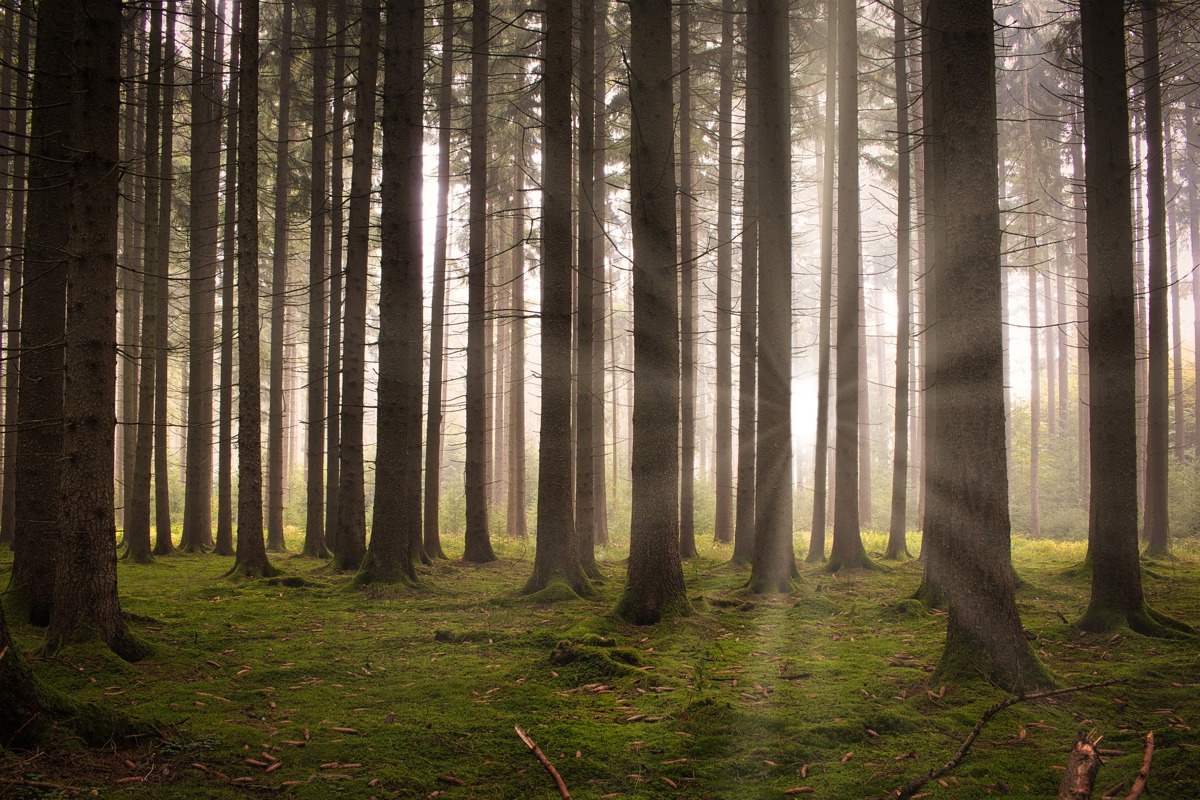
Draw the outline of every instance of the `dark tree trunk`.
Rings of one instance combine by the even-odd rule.
[[[654,624],[665,616],[689,612],[679,550],[679,385],[680,374],[678,281],[676,241],[676,191],[673,158],[672,40],[671,9],[668,0],[631,0],[630,11],[629,91],[632,114],[631,177],[633,247],[634,393],[632,452],[632,503],[628,581],[617,607],[618,616],[636,624]]]
[[[168,332],[171,219],[173,200],[174,85],[176,8],[175,0],[167,0],[167,30],[163,58],[163,83],[162,145],[159,168],[159,214],[157,236],[154,295],[156,304],[155,319],[154,377],[155,383],[153,402],[155,541],[154,555],[167,555],[174,551],[169,495],[168,461],[167,457],[169,424],[167,417],[168,357],[170,346]]]
[[[375,124],[376,92],[379,52],[380,0],[368,0],[362,12],[355,113],[347,245],[342,390],[341,394],[340,487],[338,495],[337,544],[332,565],[339,570],[357,570],[361,566],[366,549],[363,432],[367,282],[370,229],[370,210]]]
[[[1119,0],[1087,0],[1081,4],[1084,130],[1086,149],[1086,221],[1088,233],[1088,355],[1090,380],[1090,486],[1089,553],[1092,569],[1091,599],[1079,626],[1086,630],[1105,631],[1126,625],[1142,633],[1165,635],[1184,627],[1150,609],[1144,600],[1138,554],[1135,302],[1129,147],[1129,120],[1125,64],[1124,4]]]
[[[54,732],[49,717],[39,695],[39,685],[28,666],[17,651],[11,638],[4,613],[4,605],[0,603],[0,651],[5,653],[6,657],[0,660],[0,740],[4,741],[6,747],[16,748],[34,746],[46,740]]]
[[[591,169],[593,178],[590,202],[596,244],[592,247],[593,283],[593,394],[592,417],[593,436],[594,534],[596,545],[608,545],[610,540],[608,528],[608,480],[606,467],[605,390],[606,362],[604,348],[612,343],[612,329],[609,323],[609,283],[605,272],[607,245],[606,223],[607,179],[606,175],[607,107],[608,9],[606,0],[595,0],[594,22],[595,50],[594,56],[595,64],[591,85],[593,94],[592,113],[595,119]]]
[[[695,298],[696,292],[693,191],[690,49],[690,4],[684,3],[679,6],[679,40],[678,61],[679,93],[679,196],[681,285],[681,411],[681,435],[680,554],[683,559],[697,556],[695,540],[695,484],[696,452],[695,434],[696,420],[696,361],[695,350],[696,328]]]
[[[442,444],[441,432],[443,413],[442,399],[444,376],[446,282],[448,236],[450,167],[452,122],[454,21],[453,0],[444,0],[442,12],[441,68],[438,101],[438,139],[439,143],[436,224],[434,241],[430,336],[430,371],[427,397],[423,544],[426,555],[431,558],[445,558],[440,541],[439,509],[440,505]],[[515,380],[523,380],[523,376],[514,375]]]
[[[345,60],[345,39],[346,17],[345,0],[335,0],[335,20],[333,116],[331,151],[330,249],[329,326],[326,431],[327,438],[325,527],[327,546],[336,555],[337,549],[339,495],[340,489],[340,440],[341,398],[343,269],[344,135],[346,65]]]
[[[911,178],[909,127],[909,109],[905,21],[906,17],[905,0],[895,0],[894,15],[894,47],[897,117],[897,171],[898,175],[897,202],[897,336],[892,497],[888,543],[884,558],[891,559],[910,556],[907,544],[907,508],[909,417],[909,382],[911,327],[911,281],[910,268],[911,246]]]
[[[122,3],[118,0],[89,0],[77,3],[71,60],[69,195],[65,209],[68,251],[64,364],[60,534],[55,561],[52,606],[45,648],[53,653],[66,643],[97,638],[123,658],[134,661],[146,651],[128,632],[117,593],[114,475],[116,374],[116,295],[120,161],[119,149]]]
[[[579,112],[578,120],[577,253],[575,336],[577,365],[575,387],[575,529],[581,566],[588,575],[595,577],[599,575],[595,559],[595,508],[598,504],[594,479],[594,446],[593,399],[596,381],[594,369],[595,335],[594,301],[596,277],[594,250],[596,243],[592,204],[595,176],[593,172],[595,119],[591,94],[595,68],[595,0],[579,0],[579,65],[575,75]],[[571,263],[562,253],[546,253],[542,263]],[[570,49],[570,33],[557,43]],[[543,303],[543,308],[556,308],[548,297]],[[569,102],[564,120],[570,128]],[[544,497],[539,479],[539,505]],[[568,361],[566,374],[569,386],[570,365]],[[563,64],[570,71],[570,57]],[[547,129],[552,125],[548,114],[546,122]],[[571,275],[565,270],[568,288]],[[566,307],[571,307],[568,293]]]
[[[1075,198],[1072,208],[1073,225],[1072,234],[1076,287],[1076,305],[1077,313],[1076,338],[1081,348],[1087,349],[1089,341],[1089,324],[1087,310],[1087,292],[1088,272],[1085,209],[1083,190],[1085,180],[1082,115],[1077,111],[1073,116],[1072,171]],[[1078,495],[1081,502],[1087,502],[1090,489],[1089,479],[1090,473],[1090,377],[1089,358],[1081,356],[1078,360],[1077,448],[1079,469],[1078,482]]]
[[[733,542],[732,391],[732,284],[733,220],[733,27],[734,9],[732,0],[721,0],[721,37],[719,59],[718,152],[717,250],[715,349],[716,353],[715,490],[714,540],[726,544]]]
[[[325,285],[328,256],[326,237],[329,211],[327,166],[328,62],[328,0],[315,0],[314,9],[313,54],[312,141],[311,157],[312,177],[310,201],[309,293],[307,358],[306,487],[306,519],[303,555],[324,559],[329,555],[325,542],[324,512],[325,362],[325,332],[328,326]]]
[[[514,194],[516,207],[521,210],[513,216],[513,236],[511,256],[513,302],[512,307],[513,320],[509,329],[511,357],[509,400],[509,436],[508,467],[509,473],[507,508],[507,536],[523,539],[527,537],[526,514],[525,406],[525,336],[524,275],[525,267],[524,244],[525,240],[524,221],[525,194],[523,164],[517,170],[517,186]]]
[[[859,464],[860,347],[859,198],[858,80],[857,6],[854,0],[838,0],[839,49],[838,114],[840,120],[838,157],[836,382],[835,495],[833,542],[827,570],[863,568],[869,565],[860,533],[860,470],[869,470],[869,463]]]
[[[16,439],[14,557],[7,605],[21,620],[44,626],[50,622],[56,545],[61,535],[61,476],[63,448],[63,348],[67,270],[67,230],[62,217],[70,199],[71,61],[70,51],[75,3],[70,0],[45,0],[37,4],[35,56],[32,84],[30,146],[27,187],[28,207],[23,274],[39,278],[24,281],[18,377],[17,429],[25,433]]]
[[[261,431],[261,379],[259,325],[258,173],[259,41],[254,32],[259,30],[259,0],[242,0],[240,50],[238,125],[238,162],[239,166],[237,254],[238,268],[238,368],[239,376],[238,459],[238,501],[235,563],[229,573],[248,577],[266,577],[277,572],[268,559],[265,547],[263,525]]]
[[[141,175],[127,170],[123,177],[121,219],[121,252],[118,276],[119,299],[120,303],[118,349],[119,380],[117,462],[116,503],[122,538],[128,513],[129,489],[132,485],[136,446],[140,324],[141,271],[139,263],[144,240],[145,220],[140,225],[136,223],[144,203],[144,183]],[[140,138],[144,138],[144,120],[147,81],[137,81],[134,77],[142,74],[148,49],[145,37],[145,15],[139,11],[126,19],[123,77],[125,114],[122,139],[122,160],[128,164],[135,160]],[[13,170],[14,192],[20,191],[19,172]],[[10,124],[6,118],[4,124],[7,131]],[[3,94],[10,96],[6,87]]]
[[[758,0],[757,11],[760,17],[755,33],[750,39],[759,63],[759,230],[759,256],[758,351],[759,377],[756,439],[755,532],[749,586],[755,592],[787,591],[797,573],[792,538],[793,509],[791,407],[791,139],[789,56],[790,17],[786,0]]]
[[[466,453],[465,476],[466,523],[464,561],[487,562],[496,560],[490,541],[487,501],[487,404],[486,391],[487,351],[485,340],[487,247],[486,242],[487,206],[486,202],[488,149],[488,68],[490,40],[490,0],[472,0],[472,48],[470,94],[471,101],[468,260],[468,323],[466,401]]]
[[[1142,0],[1143,72],[1147,151],[1147,192],[1149,271],[1149,352],[1144,521],[1147,556],[1166,556],[1169,549],[1168,480],[1169,445],[1168,326],[1168,290],[1166,204],[1164,180],[1164,137],[1158,33],[1158,17],[1160,10],[1158,0]]]
[[[758,225],[759,207],[758,174],[759,105],[758,92],[760,68],[758,59],[748,44],[746,50],[746,88],[743,162],[742,249],[739,348],[738,442],[737,486],[735,506],[734,548],[730,562],[743,565],[751,561],[755,531],[755,429],[757,402],[756,391],[758,312]],[[755,0],[747,0],[746,39],[755,41],[759,17]]]
[[[826,23],[827,61],[825,88],[825,107],[820,246],[821,272],[818,331],[818,376],[813,515],[806,561],[810,563],[824,562],[827,522],[827,478],[829,457],[828,446],[833,270],[834,197],[835,185],[838,42],[838,0],[826,0],[827,19]]]
[[[422,546],[421,525],[422,279],[422,175],[424,7],[420,0],[389,0],[386,13],[381,206],[381,266],[376,481],[371,542],[355,580],[356,584],[414,582]]]
[[[275,155],[274,220],[271,291],[267,490],[267,550],[282,552],[285,548],[283,513],[285,473],[284,436],[285,392],[283,371],[289,238],[288,219],[288,196],[290,189],[289,141],[290,130],[292,4],[286,1],[283,5],[279,45],[279,99]]]
[[[194,32],[203,31],[202,47],[193,44],[193,54],[200,52],[200,59],[193,62],[189,231],[189,373],[187,403],[187,439],[183,526],[181,549],[189,553],[213,548],[214,543],[212,526],[213,418],[213,348],[215,333],[215,304],[220,166],[220,124],[215,47],[217,19],[215,5],[197,0],[193,5]]]
[[[581,558],[576,526],[580,519],[572,516],[571,373],[571,154],[572,4],[570,0],[548,0],[545,13],[545,63],[543,113],[542,339],[542,377],[536,548],[533,573],[523,590],[528,593],[545,589],[554,581],[563,581],[576,592],[590,595],[591,589]],[[584,359],[590,360],[590,340],[586,351],[581,341],[578,351],[582,376]],[[575,463],[590,478],[590,450],[585,461],[581,456]],[[581,398],[577,410],[590,417],[590,397]],[[580,444],[590,444],[590,438],[579,437]],[[583,523],[591,524],[589,507]],[[587,208],[581,206],[580,217],[587,216]],[[585,325],[590,329],[590,308]],[[580,73],[590,78],[590,69]],[[592,288],[586,287],[589,302]],[[590,279],[580,275],[581,284]]]
[[[239,115],[238,96],[240,61],[240,0],[233,0],[230,45],[231,54],[227,109],[228,125],[226,148],[224,199],[224,224],[222,250],[222,330],[218,428],[218,514],[215,553],[221,555],[234,555],[232,484],[234,349],[235,328],[234,313],[236,276],[235,261],[237,210],[237,123]],[[223,48],[218,37],[218,53]]]
[[[986,676],[1007,690],[1019,691],[1051,682],[1024,637],[1016,604],[1011,562],[1003,391],[1000,225],[992,4],[983,0],[927,0],[923,22],[929,32],[931,101],[927,160],[953,179],[941,184],[943,223],[934,253],[937,299],[931,324],[940,329],[929,387],[937,396],[929,456],[930,482],[945,494],[927,508],[928,569],[937,571],[950,603],[946,645],[936,673],[938,678]],[[954,303],[941,301],[952,287]]]

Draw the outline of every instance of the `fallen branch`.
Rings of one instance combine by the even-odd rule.
[[[1146,736],[1143,760],[1130,792],[1127,796],[1125,800],[1137,800],[1141,795],[1145,789],[1154,752],[1154,738],[1153,731],[1149,731]]]
[[[1056,796],[1057,800],[1089,800],[1092,796],[1095,780],[1101,764],[1100,756],[1093,742],[1082,734],[1076,741],[1067,761],[1064,775]]]
[[[514,726],[517,734],[554,779],[559,792],[564,800],[570,800],[571,796],[562,778],[555,768],[530,737],[519,726]]]
[[[961,761],[986,724],[1004,709],[1021,702],[1040,699],[1099,688],[1121,682],[1117,680],[1105,681],[1011,697],[998,702],[984,712],[955,754],[941,767],[914,778],[886,795],[886,800],[905,800],[909,798],[928,782],[938,779],[956,767]]]

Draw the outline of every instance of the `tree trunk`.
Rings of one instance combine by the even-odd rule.
[[[60,537],[56,553],[52,605],[45,647],[51,653],[70,642],[98,639],[122,657],[134,661],[146,652],[127,630],[117,591],[114,491],[117,236],[120,189],[120,65],[122,6],[121,0],[87,0],[85,19],[81,1],[74,10],[76,22],[71,50],[72,100],[70,110],[69,199],[65,208],[68,252],[64,362]]]
[[[513,216],[511,263],[513,282],[512,323],[509,328],[511,357],[508,419],[509,427],[507,522],[507,536],[522,539],[527,537],[526,514],[525,406],[525,314],[524,295],[525,291],[524,218],[525,195],[524,180],[524,163],[518,163],[516,172],[515,207],[521,210]]]
[[[284,318],[287,289],[287,267],[289,254],[288,199],[290,178],[289,151],[290,124],[292,4],[284,2],[282,12],[282,22],[279,37],[279,99],[275,156],[274,221],[271,292],[267,483],[267,546],[269,550],[282,552],[286,549],[283,518],[285,458],[284,453],[284,378],[283,371],[285,324]]]
[[[263,534],[261,439],[261,377],[259,328],[258,207],[258,119],[259,97],[258,83],[259,39],[253,32],[259,31],[259,0],[242,0],[240,50],[238,125],[238,162],[239,166],[237,251],[238,271],[238,370],[239,376],[238,459],[238,501],[235,563],[229,573],[249,577],[266,577],[278,572],[268,561]]]
[[[694,507],[695,501],[696,437],[696,358],[695,354],[696,322],[695,301],[696,291],[692,161],[692,148],[690,36],[690,4],[684,3],[679,6],[679,39],[678,62],[679,92],[679,195],[681,286],[681,420],[682,447],[680,509],[680,554],[682,558],[696,557]]]
[[[758,176],[759,103],[758,92],[760,69],[759,60],[747,44],[745,48],[746,68],[746,87],[743,164],[741,296],[740,300],[737,486],[735,505],[734,547],[731,563],[744,564],[751,562],[755,532],[755,461],[757,393],[756,388],[758,320],[758,229],[759,205]],[[746,37],[752,41],[759,22],[756,0],[747,0]]]
[[[911,246],[911,181],[908,84],[905,22],[906,12],[904,0],[895,0],[894,15],[894,46],[897,117],[897,170],[898,174],[897,223],[897,337],[892,496],[888,543],[884,559],[895,559],[910,556],[906,541],[907,523],[908,453],[909,429],[909,379],[911,328],[910,266]]]
[[[371,542],[355,580],[356,584],[414,582],[422,544],[421,527],[422,277],[421,225],[424,46],[424,5],[418,0],[388,0],[384,81],[382,174],[381,263],[376,481]]]
[[[627,585],[617,607],[617,615],[634,624],[652,624],[669,615],[689,613],[679,551],[679,385],[680,371],[675,174],[673,160],[672,38],[671,9],[668,0],[632,0],[630,6],[629,92],[632,113],[631,162],[631,218],[633,237],[634,384],[631,527]]]
[[[1143,72],[1147,148],[1147,192],[1149,267],[1149,351],[1144,525],[1148,556],[1167,556],[1169,549],[1168,480],[1169,445],[1168,324],[1168,291],[1166,201],[1164,181],[1164,139],[1158,35],[1159,4],[1157,0],[1142,0]]]
[[[1170,336],[1171,396],[1173,436],[1173,450],[1177,460],[1182,461],[1186,451],[1184,391],[1183,386],[1182,336],[1178,258],[1177,216],[1173,214],[1167,219],[1168,259],[1168,285],[1170,289]],[[1174,198],[1178,187],[1174,184],[1173,133],[1169,120],[1165,125],[1165,196]]]
[[[1029,333],[1031,374],[1030,393],[1030,436],[1029,535],[1035,538],[1040,537],[1039,468],[1041,413],[1041,366],[1039,354],[1039,342],[1038,297],[1037,289],[1038,275],[1036,267],[1030,265],[1028,272]]]
[[[727,545],[733,541],[732,392],[732,267],[733,245],[733,85],[734,11],[733,0],[721,0],[721,37],[719,57],[718,150],[717,251],[715,345],[716,367],[715,456],[715,489],[714,540]]]
[[[548,0],[545,13],[545,62],[543,113],[542,337],[542,387],[537,516],[537,537],[533,573],[523,590],[527,593],[540,591],[556,581],[565,582],[573,591],[585,595],[591,593],[576,527],[581,522],[590,526],[592,508],[572,518],[572,487],[571,410],[571,305],[571,157],[572,5],[570,0]],[[586,459],[581,455],[575,460],[582,480],[591,478],[590,430],[587,437],[579,435],[580,451],[588,450]],[[585,348],[582,338],[576,354],[581,358],[580,375],[585,375],[583,360],[590,361],[590,340]],[[590,397],[577,397],[576,411],[590,418]],[[579,288],[579,298],[591,298],[591,286]],[[580,317],[590,329],[590,309]],[[591,77],[591,69],[581,66],[580,74]],[[580,217],[587,216],[587,208],[581,202]],[[580,284],[588,283],[591,276],[580,275]],[[589,128],[587,140],[590,147],[592,132]],[[593,22],[585,16],[584,25]]]
[[[213,548],[212,516],[213,348],[215,332],[215,305],[220,159],[220,122],[217,99],[217,73],[215,60],[216,10],[212,3],[196,1],[193,5],[194,32],[193,57],[189,231],[189,392],[187,398],[187,439],[183,529],[181,547],[187,553]]]
[[[371,194],[375,126],[376,88],[379,56],[380,0],[368,0],[363,7],[359,50],[358,81],[356,89],[351,183],[347,241],[342,390],[341,394],[340,487],[338,495],[337,545],[332,566],[338,570],[359,570],[366,551],[363,431],[364,405],[366,316]]]
[[[448,243],[448,211],[451,155],[454,24],[453,0],[444,0],[441,24],[441,64],[438,103],[438,139],[439,143],[436,221],[434,241],[430,336],[430,370],[427,397],[424,510],[424,551],[429,558],[446,558],[441,546],[439,520],[442,446],[441,431],[443,414],[442,397],[444,378],[446,279],[446,267]],[[523,380],[523,375],[516,375],[514,366],[514,380]]]
[[[117,449],[116,506],[123,538],[136,450],[140,323],[140,259],[144,240],[145,220],[139,225],[135,224],[144,204],[144,183],[141,176],[128,171],[123,175],[121,221],[121,251],[118,277],[120,334],[118,338],[119,392],[118,403],[119,407]],[[126,19],[123,78],[127,79],[124,86],[125,117],[123,121],[122,158],[125,163],[134,163],[139,142],[144,136],[146,81],[136,81],[133,77],[143,74],[145,56],[148,49],[145,39],[145,15],[140,11]],[[20,191],[18,172],[13,171],[14,192]],[[10,124],[6,118],[4,124],[7,131]],[[10,96],[7,87],[3,94]]]
[[[600,576],[595,560],[595,508],[598,503],[595,491],[593,401],[596,380],[594,371],[595,327],[594,305],[596,270],[594,257],[595,229],[592,201],[594,194],[594,122],[592,90],[595,68],[595,0],[579,0],[579,65],[576,73],[579,114],[578,121],[577,245],[578,269],[576,276],[576,356],[577,360],[575,410],[575,527],[580,563],[585,573],[592,577]],[[542,262],[547,264],[563,255],[547,253]],[[570,128],[569,105],[565,119]],[[566,69],[571,69],[571,61],[566,60]],[[542,497],[539,480],[539,506]],[[569,264],[569,257],[562,261]]]
[[[757,0],[757,26],[749,37],[759,63],[759,221],[758,363],[760,368],[757,414],[755,488],[755,531],[749,586],[755,592],[786,592],[797,574],[792,537],[793,500],[791,414],[791,167],[790,146],[791,138],[789,58],[790,21],[786,0]]]
[[[1124,4],[1119,0],[1091,0],[1081,5],[1088,251],[1087,315],[1089,323],[1088,358],[1090,365],[1090,468],[1091,504],[1089,540],[1092,579],[1090,603],[1079,625],[1085,630],[1104,631],[1125,625],[1146,634],[1166,634],[1175,630],[1177,624],[1150,609],[1144,601],[1138,553],[1135,300],[1129,149],[1129,120],[1125,64]]]
[[[1194,160],[1189,159],[1189,240],[1193,265],[1191,289],[1193,304],[1193,353],[1196,360],[1193,371],[1200,372],[1200,269],[1196,269],[1194,265],[1200,262],[1200,173]],[[1190,108],[1188,114],[1189,148],[1200,146],[1197,140],[1197,121],[1195,111]],[[1194,458],[1200,461],[1200,412],[1194,412]],[[1195,378],[1194,385],[1193,409],[1200,409],[1200,378]]]
[[[810,563],[824,562],[827,520],[828,433],[833,275],[833,248],[836,134],[838,45],[837,39],[838,0],[826,0],[826,41],[825,120],[823,150],[820,257],[821,271],[818,329],[818,371],[817,410],[814,459],[814,504],[809,546],[806,561]]]
[[[61,535],[61,479],[63,448],[63,349],[67,271],[67,230],[62,216],[70,201],[71,61],[70,44],[75,4],[72,0],[44,0],[36,6],[37,19],[27,186],[28,210],[24,257],[24,275],[38,275],[38,281],[24,281],[18,377],[17,429],[27,433],[16,438],[14,555],[8,605],[21,621],[43,626],[50,622],[55,565],[55,547]]]
[[[486,387],[487,352],[484,341],[486,308],[486,253],[488,132],[487,117],[488,93],[488,67],[490,40],[490,0],[472,0],[472,49],[470,93],[471,97],[468,284],[468,329],[466,395],[466,453],[465,476],[466,523],[464,561],[489,562],[497,559],[491,547],[488,520],[486,473],[487,448]]]
[[[839,56],[838,115],[840,120],[838,156],[836,381],[835,498],[833,542],[827,570],[863,568],[869,565],[860,534],[859,469],[869,469],[869,464],[859,464],[860,349],[859,344],[860,308],[859,239],[859,167],[857,71],[857,7],[854,0],[839,0]]]
[[[934,252],[937,300],[932,324],[940,330],[929,387],[937,396],[929,463],[932,484],[946,494],[926,509],[929,570],[936,570],[950,607],[945,647],[935,677],[976,678],[980,672],[1006,690],[1019,691],[1051,682],[1024,637],[1016,604],[1011,563],[1003,388],[1000,225],[992,4],[983,0],[927,0],[923,22],[929,33],[931,125],[927,159],[952,179],[941,184],[943,223]],[[953,290],[954,303],[943,300]]]
[[[1072,243],[1074,254],[1074,275],[1076,283],[1076,310],[1077,314],[1076,339],[1082,349],[1089,347],[1089,330],[1087,289],[1088,277],[1086,215],[1082,189],[1085,184],[1082,114],[1078,112],[1073,117],[1073,137],[1071,153],[1072,165],[1072,180],[1074,188]],[[1087,503],[1090,490],[1089,478],[1090,472],[1090,377],[1089,358],[1081,356],[1078,360],[1077,451],[1079,473],[1078,480],[1078,495],[1081,503]]]
[[[327,546],[333,554],[337,553],[338,517],[340,483],[340,440],[341,398],[343,269],[344,135],[346,65],[345,60],[345,41],[346,15],[345,0],[335,0],[335,21],[333,117],[331,149],[330,250],[329,324],[326,432],[327,437],[325,527]]]
[[[594,537],[596,545],[608,545],[610,540],[608,528],[608,482],[606,466],[605,393],[605,378],[606,374],[605,347],[612,343],[612,330],[609,317],[611,284],[605,273],[608,238],[605,230],[607,195],[606,159],[607,125],[607,103],[608,13],[607,0],[595,0],[594,21],[594,69],[591,83],[592,99],[592,113],[595,119],[592,155],[592,194],[589,200],[593,219],[595,244],[592,249],[593,288],[593,399],[592,403],[594,512]]]

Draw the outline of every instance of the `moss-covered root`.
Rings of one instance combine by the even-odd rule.
[[[948,606],[944,590],[937,582],[932,580],[926,575],[911,598],[919,602],[928,609],[944,609]]]
[[[692,606],[686,595],[672,597],[665,601],[658,597],[639,597],[627,587],[623,593],[613,612],[615,616],[629,623],[637,625],[652,625],[669,618],[690,615],[693,610]]]
[[[575,600],[595,596],[596,592],[581,566],[567,574],[556,572],[541,575],[536,569],[521,590],[521,594],[533,603],[550,603]]]
[[[851,570],[872,571],[887,571],[887,567],[869,558],[864,552],[849,558],[844,557],[834,551],[823,568],[828,573]]]
[[[235,564],[223,577],[253,579],[276,577],[281,574],[281,570],[272,565],[269,561],[264,561],[260,564],[248,562]]]
[[[1106,633],[1126,627],[1135,632],[1152,638],[1175,639],[1186,638],[1196,636],[1198,632],[1194,627],[1155,610],[1145,603],[1131,610],[1115,605],[1109,606],[1091,603],[1077,625],[1079,629],[1093,633]]]
[[[780,576],[762,575],[756,575],[752,573],[745,587],[748,592],[755,594],[790,594],[796,591],[798,587],[797,579],[799,575],[785,574]]]
[[[933,675],[933,681],[948,683],[969,683],[983,678],[1007,691],[1017,694],[1056,687],[1057,683],[1023,638],[1018,641],[997,643],[993,648],[980,638],[952,625],[948,632],[942,656]]]

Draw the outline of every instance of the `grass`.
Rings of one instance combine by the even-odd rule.
[[[708,547],[684,568],[699,613],[645,629],[622,624],[610,616],[623,582],[622,552],[601,552],[605,581],[594,598],[540,604],[517,594],[531,571],[532,543],[496,542],[502,561],[484,567],[445,561],[424,570],[419,588],[348,590],[349,577],[328,573],[319,561],[273,555],[285,576],[260,582],[223,579],[231,560],[210,556],[170,556],[148,566],[120,564],[122,601],[136,631],[157,647],[154,658],[131,666],[90,649],[32,661],[40,677],[72,696],[154,721],[163,739],[120,749],[88,750],[67,740],[34,752],[5,752],[0,759],[0,796],[237,797],[272,789],[297,798],[353,797],[556,798],[554,783],[513,731],[520,724],[556,766],[575,798],[777,798],[802,785],[824,798],[874,798],[948,759],[985,709],[1004,695],[983,684],[944,687],[928,682],[944,636],[944,619],[906,600],[920,581],[920,565],[909,562],[881,572],[825,574],[818,565],[803,565],[797,594],[763,598],[744,593],[745,571],[727,566],[728,548]],[[1103,734],[1102,748],[1118,750],[1101,769],[1098,788],[1133,779],[1140,763],[1143,735],[1153,728],[1158,746],[1149,782],[1159,797],[1200,797],[1198,715],[1200,648],[1195,640],[1157,641],[1130,634],[1083,636],[1062,621],[1078,618],[1087,603],[1088,581],[1077,569],[1083,545],[1015,539],[1014,560],[1027,585],[1019,594],[1022,616],[1041,658],[1065,686],[1118,678],[1121,685],[1014,706],[997,716],[945,784],[928,784],[935,798],[1052,797],[1078,732]],[[1145,587],[1152,606],[1195,624],[1200,618],[1200,557],[1185,539],[1177,561],[1155,563]],[[40,630],[20,626],[13,631],[23,652],[36,651]],[[868,535],[867,550],[877,558],[886,538]],[[71,789],[32,788],[30,780]]]

